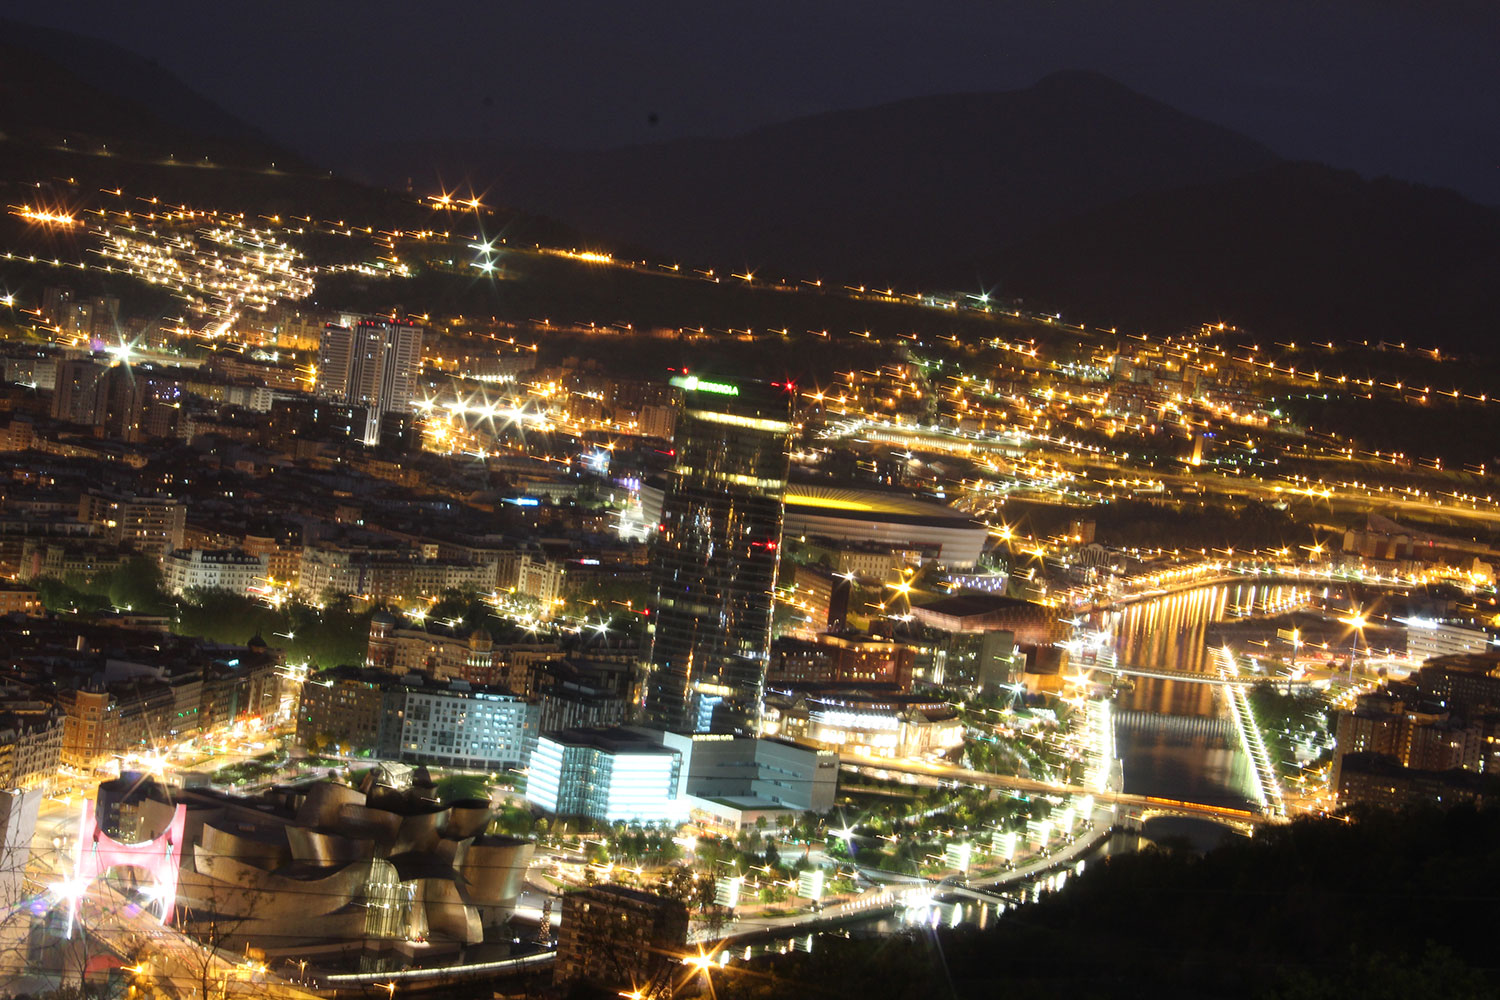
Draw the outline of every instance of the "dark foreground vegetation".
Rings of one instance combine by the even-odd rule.
[[[1493,957],[1491,912],[1500,889],[1500,810],[1460,807],[1447,812],[1361,813],[1340,819],[1308,820],[1219,847],[1205,855],[1160,848],[1099,863],[1057,895],[1009,914],[985,932],[969,926],[873,939],[821,939],[811,954],[793,952],[713,974],[718,1000],[781,996],[883,998],[1036,996],[1113,997],[1335,998],[1471,998],[1496,996],[1500,983]]]

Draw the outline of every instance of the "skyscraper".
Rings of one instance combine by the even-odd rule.
[[[331,324],[325,326],[320,343],[317,392],[320,397],[365,408],[366,424],[362,439],[368,444],[378,443],[382,414],[409,412],[421,370],[422,328],[410,322],[376,318],[358,320],[352,328]]]
[[[783,496],[789,464],[791,388],[761,383],[682,375],[671,381],[683,394],[674,437],[674,464],[669,474],[654,555],[655,608],[652,652],[645,682],[645,713],[648,721],[668,729],[695,732],[754,732],[758,725],[769,653],[772,601],[781,536]]]

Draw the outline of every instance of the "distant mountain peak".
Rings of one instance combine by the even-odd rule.
[[[1042,77],[1029,89],[1035,91],[1105,92],[1112,93],[1125,93],[1140,96],[1137,92],[1119,81],[1100,72],[1084,69],[1066,69],[1052,72]]]

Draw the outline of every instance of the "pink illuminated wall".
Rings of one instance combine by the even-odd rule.
[[[83,887],[116,866],[132,866],[144,869],[152,875],[159,894],[162,923],[168,922],[172,916],[177,891],[179,866],[186,819],[186,805],[177,804],[168,828],[154,839],[136,844],[125,844],[111,838],[99,829],[94,800],[85,800],[80,826],[78,855],[76,861],[74,884]]]

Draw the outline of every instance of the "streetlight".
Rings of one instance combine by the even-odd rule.
[[[1342,623],[1348,625],[1355,631],[1351,640],[1351,653],[1349,663],[1349,678],[1352,684],[1354,661],[1357,651],[1359,641],[1362,636],[1362,631],[1367,623],[1367,619],[1362,612],[1355,611],[1349,616],[1338,619]]]

